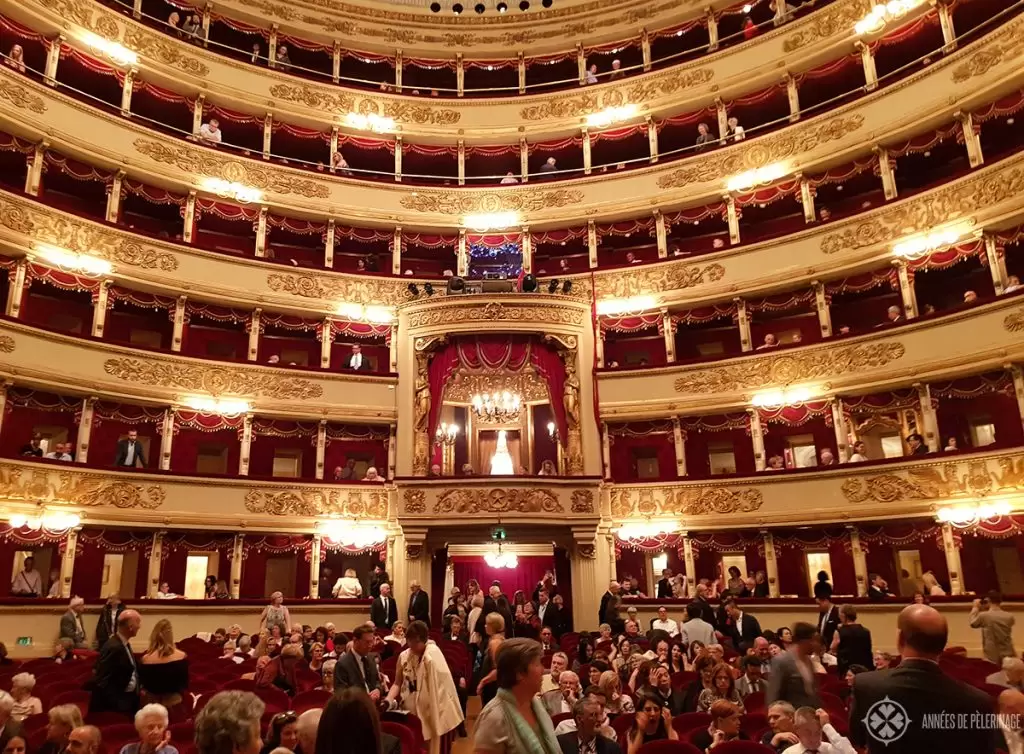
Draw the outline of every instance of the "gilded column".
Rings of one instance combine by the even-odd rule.
[[[183,223],[182,238],[183,242],[189,244],[193,242],[194,229],[196,214],[196,203],[197,197],[195,191],[190,191],[187,198],[183,218]]]
[[[69,599],[72,595],[71,590],[73,577],[78,535],[82,527],[76,527],[68,530],[65,539],[61,562],[61,574],[60,593],[62,599]]]
[[[984,163],[984,158],[978,130],[977,130],[973,121],[973,115],[971,112],[957,111],[954,115],[960,124],[969,160],[969,166],[972,168],[978,167]],[[940,9],[947,6],[940,5]]]
[[[116,224],[120,216],[120,206],[123,190],[123,182],[126,176],[125,171],[119,170],[113,176],[111,185],[108,190],[105,217],[108,223]]]
[[[605,340],[605,335],[604,331],[599,329],[595,339],[595,350],[599,368],[603,368],[605,365],[604,344]]]
[[[800,106],[798,85],[796,80],[789,72],[785,72],[784,79],[786,86],[787,96],[790,112],[789,121],[794,122],[800,119]]]
[[[733,299],[737,309],[737,324],[739,331],[741,343],[741,351],[746,352],[753,351],[749,314],[746,305],[745,300],[737,297]]]
[[[389,368],[392,373],[398,373],[398,345],[399,341],[398,332],[398,323],[392,323],[388,341],[389,353]]]
[[[854,527],[850,526],[848,529],[850,540],[850,548],[853,561],[856,585],[856,596],[863,597],[867,596],[868,582],[868,571],[866,559],[866,553],[861,542],[859,531]]]
[[[47,55],[44,72],[44,83],[50,86],[56,86],[56,77],[58,69],[61,49],[67,38],[64,34],[59,34],[55,39],[50,42],[47,51]]]
[[[529,176],[529,151],[527,142],[525,138],[520,138],[520,174],[521,182],[524,183],[528,182]]]
[[[336,40],[334,42],[332,53],[332,81],[336,84],[340,83],[340,74],[342,53],[340,41]]]
[[[573,612],[577,628],[584,626],[591,626],[598,611],[600,596],[614,576],[615,560],[612,538],[606,527],[591,524],[572,527],[574,547],[570,560],[571,574],[574,595],[573,600]],[[576,584],[580,584],[580,599],[576,600]]]
[[[238,533],[234,537],[230,568],[230,593],[232,599],[239,599],[240,595],[240,587],[244,557],[244,534]]]
[[[456,58],[457,95],[459,97],[464,97],[465,75],[465,71],[463,55],[462,53],[457,53]]]
[[[650,157],[650,163],[653,164],[657,163],[659,159],[659,136],[657,127],[650,115],[644,117],[647,127]]]
[[[182,294],[176,301],[173,313],[172,352],[179,352],[182,350],[184,330],[187,306],[187,297]]]
[[[688,534],[685,530],[682,534],[682,538],[684,565],[686,572],[689,597],[694,597],[696,593],[697,577],[696,578],[695,555],[691,541]]]
[[[588,128],[582,128],[583,150],[584,175],[590,175],[592,171],[592,147],[590,133]]]
[[[830,313],[829,300],[825,290],[824,284],[819,281],[812,281],[815,295],[815,302],[821,334],[822,338],[827,338],[832,336],[833,332]]]
[[[460,276],[466,276],[468,273],[468,249],[466,233],[464,228],[459,231],[457,250],[457,274]]]
[[[582,43],[577,42],[576,47],[576,53],[578,73],[578,82],[580,86],[585,85],[586,79],[586,59]]]
[[[755,458],[755,468],[757,472],[765,471],[766,463],[763,433],[759,412],[756,408],[748,408],[747,411],[749,417],[750,429],[753,450]]]
[[[201,129],[205,102],[205,94],[200,94],[196,99],[193,106],[193,118],[192,133],[193,137],[198,137]]]
[[[872,91],[876,89],[878,85],[878,80],[876,67],[873,52],[870,46],[860,41],[854,43],[855,48],[860,52],[866,85],[866,91]]]
[[[78,463],[86,463],[88,458],[88,452],[93,424],[96,397],[92,396],[83,399],[77,437],[75,459]]]
[[[932,0],[932,3],[936,8],[944,41],[943,52],[947,54],[953,52],[957,46],[957,42],[954,22],[951,9],[949,3],[944,0]]]
[[[395,142],[395,153],[394,157],[395,163],[395,175],[394,177],[396,182],[401,182],[402,178],[402,160],[403,144],[402,135],[397,135]]]
[[[984,233],[983,237],[987,262],[993,282],[995,294],[1000,296],[1005,292],[1007,277],[1004,249],[1000,246],[996,237],[989,233]]]
[[[2,430],[3,424],[3,420],[6,414],[8,391],[9,388],[13,383],[6,381],[4,382],[0,382],[0,430]]]
[[[156,599],[159,591],[162,556],[163,540],[166,533],[162,531],[154,532],[149,557],[147,597],[150,599]]]
[[[726,204],[727,215],[727,219],[730,237],[730,243],[735,245],[740,243],[740,231],[738,223],[739,214],[736,206],[734,197],[726,193],[723,198]]]
[[[323,480],[325,476],[325,469],[326,435],[326,420],[320,420],[318,423],[316,441],[316,457],[315,478],[318,480]]]
[[[895,260],[891,263],[896,267],[900,292],[905,316],[908,320],[918,317],[918,311],[915,288],[910,272],[905,261],[901,259]]]
[[[597,245],[598,245],[596,225],[593,219],[588,220],[588,230],[587,234],[588,246],[589,265],[590,269],[596,269],[598,265],[598,260]]]
[[[333,269],[336,231],[336,222],[333,218],[328,221],[324,239],[325,240],[324,251],[324,267],[327,269]]]
[[[38,197],[40,190],[42,178],[42,174],[45,163],[45,156],[49,146],[49,142],[44,140],[35,145],[28,167],[25,186],[25,193],[31,196]]]
[[[135,19],[142,19],[142,0],[133,0],[133,7],[132,14]]]
[[[267,228],[268,208],[264,206],[260,208],[256,226],[255,258],[264,258],[266,254]]]
[[[162,470],[170,470],[174,431],[175,425],[175,412],[173,407],[169,407],[165,410],[163,420],[160,425],[161,445],[159,467]]]
[[[533,272],[533,253],[534,253],[532,236],[529,227],[523,227],[521,232],[522,266],[524,274],[529,274]]]
[[[526,67],[524,53],[520,50],[517,54],[518,90],[519,94],[526,94]]]
[[[930,386],[926,383],[914,383],[913,387],[917,390],[920,410],[922,417],[923,425],[921,433],[930,452],[937,452],[940,448],[940,442],[937,419],[930,392]]]
[[[402,50],[397,50],[395,60],[395,81],[396,91],[400,93],[402,92],[404,71],[404,56]]]
[[[1006,367],[1009,371],[1013,381],[1015,395],[1020,421],[1024,426],[1024,372],[1020,365],[1013,364]]]
[[[401,226],[397,226],[394,230],[391,249],[392,253],[392,274],[397,275],[402,275],[402,263],[401,259],[402,251],[402,230]]]
[[[762,531],[763,543],[765,552],[766,572],[769,588],[769,597],[777,599],[780,595],[780,589],[778,571],[777,555],[774,545],[773,535],[771,531],[766,530]]]
[[[837,447],[837,456],[838,462],[843,463],[849,461],[849,441],[843,404],[841,398],[837,397],[829,398],[829,403]]]
[[[711,6],[707,6],[704,11],[706,20],[709,40],[708,51],[713,52],[718,49],[719,39],[717,19]]]
[[[457,167],[458,185],[465,185],[466,172],[465,167],[466,154],[465,149],[465,143],[463,139],[459,139],[457,145]]]
[[[878,157],[878,170],[882,183],[884,194],[886,200],[892,200],[896,198],[898,194],[897,186],[895,180],[895,171],[888,150],[883,147],[877,146],[872,148],[873,153]]]
[[[641,47],[643,66],[643,71],[646,72],[650,71],[652,67],[652,59],[650,39],[649,34],[646,28],[641,28]]]
[[[964,595],[964,588],[959,548],[950,523],[946,522],[941,524],[942,540],[950,582],[951,595]]]
[[[321,324],[319,335],[320,343],[320,364],[321,368],[326,369],[330,368],[332,351],[333,337],[333,329],[331,317],[326,317]]]
[[[816,211],[814,197],[814,191],[808,180],[802,173],[798,173],[796,177],[799,179],[800,196],[805,222],[809,224],[816,220]]]
[[[396,476],[397,454],[397,426],[393,422],[389,427],[388,454],[388,458],[387,479],[392,479]]]
[[[607,424],[602,422],[601,427],[602,458],[603,472],[604,479],[611,479],[610,452],[610,437]]]
[[[208,47],[208,43],[212,19],[213,2],[208,2],[202,11],[201,23],[203,47]],[[276,49],[276,41],[274,46]]]
[[[238,473],[239,476],[248,476],[250,459],[251,444],[253,436],[252,433],[252,422],[253,418],[252,414],[246,414],[243,421],[243,427],[242,436],[240,442],[240,451]]]
[[[677,476],[681,478],[687,476],[687,469],[685,451],[686,432],[682,430],[678,417],[672,418],[673,437],[673,441],[675,457]]]
[[[259,341],[262,330],[261,318],[262,312],[262,308],[256,308],[252,313],[248,325],[248,361],[258,361]]]
[[[106,315],[109,303],[109,287],[113,281],[104,279],[100,284],[92,300],[93,308],[93,320],[91,333],[93,337],[99,338],[103,337]]]
[[[664,216],[659,210],[655,210],[654,214],[656,234],[656,241],[658,252],[658,258],[663,259],[668,257],[667,234],[667,229]]]
[[[10,284],[6,309],[6,314],[11,317],[16,319],[20,318],[20,314],[27,280],[27,267],[28,263],[26,259],[22,258],[17,261],[13,270],[8,273]]]
[[[331,132],[329,156],[329,171],[332,173],[336,173],[336,168],[334,165],[334,156],[338,153],[339,141],[339,130],[337,126],[333,126]]]
[[[675,343],[675,325],[669,312],[666,308],[662,313],[661,329],[662,329],[666,353],[666,363],[674,363],[676,360]]]
[[[131,117],[131,105],[133,94],[134,79],[138,72],[136,68],[131,68],[126,73],[122,85],[122,95],[121,99],[120,112],[123,117]]]
[[[321,559],[322,537],[321,533],[313,533],[310,554],[310,570],[309,593],[310,599],[319,599],[319,580]]]
[[[277,53],[279,30],[279,25],[274,23],[271,27],[268,40],[268,64],[271,69],[276,68]]]
[[[728,132],[728,112],[725,103],[720,97],[716,97],[714,101],[716,108],[717,119],[720,139],[724,142]]]

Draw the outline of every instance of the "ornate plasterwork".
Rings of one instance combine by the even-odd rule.
[[[104,371],[111,376],[130,382],[173,389],[194,391],[216,395],[251,396],[295,400],[310,400],[322,397],[323,389],[321,385],[306,379],[266,374],[262,370],[186,364],[153,359],[111,358],[104,361]]]
[[[1024,331],[1024,309],[1019,309],[1018,311],[1012,312],[1005,317],[1003,321],[1003,328],[1010,332],[1017,332]]]
[[[519,212],[538,212],[548,209],[561,208],[581,203],[584,197],[583,192],[577,189],[531,190],[521,190],[507,192],[461,191],[435,192],[420,191],[401,197],[401,207],[415,211],[458,215],[468,213],[484,213],[514,211]]]
[[[722,280],[725,276],[725,269],[721,264],[693,265],[678,262],[656,266],[648,269],[637,269],[611,272],[594,276],[594,293],[597,298],[628,298],[641,295],[650,295],[663,291],[670,291],[690,288]]]
[[[783,44],[783,50],[788,53],[822,40],[830,38],[840,33],[852,31],[854,24],[862,18],[870,11],[873,4],[870,0],[842,0],[820,13],[815,15],[812,21],[787,37]]]
[[[509,391],[520,395],[525,402],[547,402],[549,398],[548,391],[545,383],[537,377],[531,366],[525,366],[522,371],[513,373],[500,370],[490,370],[480,373],[471,373],[459,368],[444,387],[444,398],[446,403],[469,403],[473,395],[477,394]]]
[[[244,501],[246,509],[249,513],[279,516],[302,516],[309,517],[331,515],[350,516],[360,518],[387,519],[388,493],[384,491],[269,488],[248,489]]]
[[[407,281],[372,279],[354,279],[334,276],[307,274],[273,273],[267,276],[267,285],[270,290],[277,293],[284,293],[307,299],[341,301],[364,304],[393,305],[408,301]]]
[[[145,246],[124,234],[110,229],[99,227],[82,220],[50,210],[42,205],[0,194],[0,226],[25,235],[34,240],[52,244],[56,246],[136,267],[172,272],[178,268],[180,262],[174,255]]]
[[[539,306],[517,305],[491,301],[485,305],[437,308],[426,311],[409,314],[409,327],[413,329],[438,325],[449,325],[469,322],[508,321],[579,325],[583,323],[584,311],[575,307],[551,305]]]
[[[403,504],[405,513],[410,514],[421,514],[426,513],[425,494],[424,490],[415,490],[407,489],[403,491]]]
[[[327,183],[299,177],[298,171],[289,171],[264,166],[252,161],[235,160],[224,157],[211,150],[205,150],[185,145],[165,143],[139,137],[133,144],[135,150],[158,163],[171,165],[182,171],[195,175],[215,177],[281,195],[296,194],[307,198],[326,199],[331,195]]]
[[[117,477],[84,472],[60,473],[44,470],[29,470],[10,464],[0,464],[0,499],[11,501],[24,500],[35,504],[44,503],[54,503],[92,507],[107,506],[123,509],[156,509],[164,503],[165,493],[160,485],[143,486],[128,483]]]
[[[433,125],[448,126],[458,124],[462,114],[457,110],[431,107],[413,103],[385,100],[378,100],[357,96],[341,91],[320,91],[308,85],[274,84],[269,91],[273,97],[328,114],[333,118],[341,113],[355,112],[365,115],[374,114],[392,119],[401,124]]]
[[[10,353],[14,352],[16,346],[14,338],[8,335],[0,335],[0,352],[5,353]]]
[[[843,230],[825,236],[821,241],[821,250],[827,254],[840,253],[891,242],[907,235],[931,229],[967,217],[970,213],[994,206],[1024,192],[1024,167],[1017,165],[992,170],[970,177],[958,183],[872,214],[858,222],[852,222]]]
[[[520,513],[524,514],[541,513],[564,513],[564,508],[557,494],[549,490],[536,488],[532,489],[513,488],[507,489],[502,488],[486,489],[463,488],[449,490],[440,495],[433,505],[432,513],[469,515],[483,513]]]
[[[525,121],[538,121],[556,118],[567,118],[584,117],[610,107],[617,107],[630,103],[648,103],[657,97],[671,95],[709,83],[714,77],[713,69],[704,69],[672,71],[646,80],[602,90],[596,90],[560,97],[553,97],[544,102],[522,108],[519,115]]]
[[[616,487],[611,492],[611,512],[613,517],[648,516],[662,515],[685,516],[714,515],[757,512],[763,504],[763,495],[756,487],[729,487],[714,485],[701,485],[697,486],[642,488]]]
[[[873,475],[863,475],[845,479],[841,485],[842,494],[849,503],[877,502],[884,503],[911,500],[935,500],[959,497],[977,497],[999,492],[1024,490],[1024,454],[994,459],[1000,472],[992,472],[986,459],[950,462],[909,468],[903,471]]]
[[[659,189],[682,188],[692,184],[719,180],[806,153],[822,145],[839,140],[860,129],[865,121],[861,114],[837,117],[823,123],[806,127],[794,127],[774,136],[755,140],[746,145],[734,147],[694,160],[690,164],[661,176],[658,180]]]
[[[676,379],[673,387],[679,393],[717,393],[789,385],[794,383],[830,378],[884,366],[903,357],[905,350],[901,343],[893,341],[819,349],[808,352],[755,358],[720,367],[698,370]]]
[[[574,490],[571,496],[571,512],[582,514],[595,513],[594,502],[594,493],[590,490]]]
[[[984,75],[994,68],[1004,63],[1012,61],[1019,61],[1024,54],[1024,22],[1018,20],[1010,23],[998,33],[995,39],[989,40],[985,47],[968,56],[962,63],[953,69],[952,75],[954,83],[961,83],[975,77]]]
[[[0,99],[17,108],[22,109],[26,109],[37,114],[42,114],[46,112],[47,108],[46,102],[40,97],[30,92],[23,87],[8,81],[0,81]]]

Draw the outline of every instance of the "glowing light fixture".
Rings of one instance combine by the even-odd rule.
[[[347,302],[341,302],[336,307],[336,314],[350,321],[363,321],[376,324],[391,324],[395,318],[395,314],[393,310],[387,307]]]
[[[236,416],[249,412],[252,405],[247,401],[236,399],[222,399],[210,397],[194,396],[185,400],[185,405],[192,409],[206,413],[227,416]]]
[[[606,108],[598,112],[590,114],[586,118],[586,124],[590,127],[601,128],[617,122],[627,120],[637,115],[639,108],[634,103],[621,106],[615,106]]]
[[[654,296],[645,295],[626,298],[612,298],[599,300],[596,304],[596,311],[599,316],[616,316],[633,313],[638,313],[657,307],[657,301]]]
[[[678,532],[679,528],[678,524],[671,522],[658,522],[649,520],[642,523],[630,523],[624,524],[617,529],[616,533],[621,540],[642,540]]]
[[[521,223],[520,213],[513,211],[502,211],[500,212],[480,213],[470,214],[463,217],[463,224],[466,228],[480,232],[518,227]]]
[[[499,541],[497,552],[489,552],[484,555],[485,561],[489,567],[497,569],[506,568],[513,569],[518,567],[518,558],[515,554],[509,553],[504,553],[500,542]]]
[[[35,247],[36,255],[45,261],[66,271],[79,272],[92,276],[101,276],[110,274],[114,268],[109,261],[89,255],[71,251],[47,244],[40,244]]]
[[[474,394],[471,399],[472,406],[477,415],[483,418],[491,420],[510,420],[518,415],[522,407],[522,399],[519,394],[508,391],[496,392],[492,393]]]
[[[387,534],[385,529],[376,525],[364,524],[354,520],[330,519],[320,523],[320,530],[326,539],[330,540],[332,543],[359,550],[378,544],[386,540]]]
[[[264,195],[261,190],[251,186],[214,177],[204,177],[200,183],[201,188],[223,198],[232,198],[242,203],[257,203],[262,201]]]
[[[741,173],[728,179],[726,183],[727,191],[738,191],[747,189],[759,184],[767,183],[783,177],[789,173],[789,167],[783,163],[775,163],[766,166]]]
[[[138,64],[138,54],[116,42],[111,41],[94,33],[86,31],[82,33],[82,40],[95,51],[105,56],[117,64],[123,66],[134,65]]]
[[[395,131],[395,119],[388,117],[380,116],[375,113],[365,114],[351,112],[345,115],[345,121],[348,126],[359,130],[370,131],[377,133],[388,133]]]
[[[435,439],[437,444],[450,446],[454,445],[460,429],[458,425],[454,423],[450,424],[442,422],[438,427],[435,433]]]
[[[892,0],[883,4],[877,4],[872,7],[871,11],[855,24],[855,33],[863,35],[880,29],[890,21],[901,17],[920,5],[924,4],[927,0]]]
[[[779,390],[763,391],[754,395],[751,402],[754,407],[775,407],[803,403],[812,399],[816,396],[815,392],[807,387],[792,387]]]
[[[42,529],[53,531],[64,531],[80,526],[81,518],[76,514],[57,512],[45,512],[41,515],[28,516],[21,514],[13,514],[7,517],[11,527],[17,529],[23,527],[35,531]]]
[[[557,440],[557,428],[556,423],[552,421],[548,422],[546,427],[548,435],[551,440]]]
[[[937,513],[937,518],[941,523],[966,524],[1008,515],[1012,512],[1012,507],[1006,501],[986,504],[980,504],[972,506],[961,506],[940,509]]]
[[[962,239],[970,230],[970,226],[964,222],[948,227],[931,231],[927,234],[910,237],[895,244],[892,248],[893,255],[904,258],[911,258],[923,255],[942,247],[951,245]]]

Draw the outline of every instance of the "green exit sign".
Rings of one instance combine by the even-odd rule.
[[[16,642],[18,646],[32,646],[32,637],[27,636],[25,637],[18,637]]]

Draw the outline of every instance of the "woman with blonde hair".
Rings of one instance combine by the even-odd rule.
[[[42,713],[41,700],[37,697],[31,696],[36,682],[35,676],[26,672],[15,674],[11,680],[12,685],[11,694],[14,700],[14,705],[11,711],[11,717],[16,721],[20,721],[31,715]]]
[[[470,628],[474,628],[477,624],[484,605],[485,599],[483,593],[478,590],[474,594],[471,600],[471,608],[466,623]],[[479,646],[482,639],[475,630],[471,632],[470,640],[470,644],[474,646]]]
[[[274,625],[278,626],[282,637],[287,628],[292,623],[289,609],[283,605],[284,596],[282,592],[276,591],[269,596],[271,601],[269,605],[265,607],[261,615],[260,630],[264,629],[271,630]]]
[[[75,704],[64,704],[50,708],[48,712],[48,723],[46,727],[46,736],[45,743],[38,749],[37,754],[59,754],[66,750],[71,732],[84,724],[80,708]]]
[[[930,596],[945,596],[946,592],[944,590],[939,584],[936,577],[932,571],[926,571],[922,576],[922,583],[926,594]]]
[[[348,599],[360,598],[362,595],[362,587],[355,570],[350,568],[345,570],[344,574],[335,584],[332,592],[335,598]]]
[[[144,691],[144,702],[162,704],[172,716],[176,712],[182,711],[179,707],[183,700],[183,695],[189,686],[189,663],[186,653],[175,647],[170,620],[162,619],[155,624],[152,631],[148,648],[141,658],[138,669],[139,682]]]
[[[500,613],[492,612],[485,617],[485,629],[489,638],[485,656],[482,662],[481,669],[482,676],[477,688],[477,693],[481,698],[481,705],[486,706],[496,695],[498,688],[496,681],[497,675],[496,657],[499,649],[505,640],[505,619]]]
[[[618,674],[611,669],[600,674],[598,685],[605,695],[607,712],[614,715],[635,713],[635,709],[631,698],[621,693],[622,684]]]

